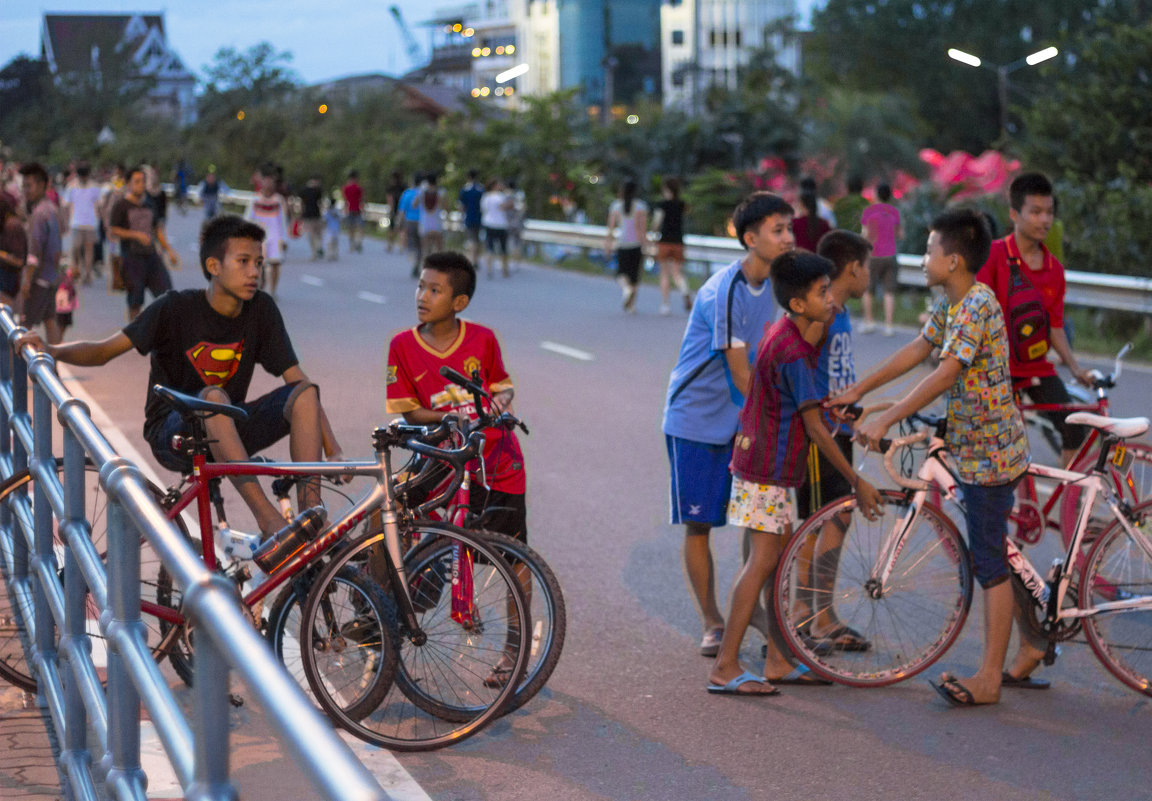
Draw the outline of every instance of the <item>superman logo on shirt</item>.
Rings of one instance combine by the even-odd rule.
[[[186,351],[186,356],[207,386],[223,386],[234,376],[239,367],[243,352],[243,341],[231,343],[216,343],[201,341]]]

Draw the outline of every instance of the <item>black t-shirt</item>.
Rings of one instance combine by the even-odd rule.
[[[165,193],[162,191],[155,194],[146,193],[144,203],[153,209],[157,223],[163,224],[166,220],[167,204],[167,198]]]
[[[205,290],[168,291],[144,310],[123,332],[142,355],[151,355],[148,391],[145,409],[144,437],[148,440],[170,411],[153,395],[152,385],[160,384],[194,396],[207,386],[221,386],[234,404],[244,402],[257,363],[274,376],[279,376],[298,362],[278,308],[268,293],[257,292],[252,300],[244,303],[240,314],[234,318],[225,317],[210,307]]]
[[[321,200],[323,195],[321,186],[316,185],[307,184],[301,188],[298,194],[301,201],[301,217],[304,219],[319,219],[321,216]]]
[[[655,204],[657,208],[663,210],[663,218],[660,229],[660,242],[678,244],[683,242],[683,223],[685,204],[681,199],[665,199]]]
[[[109,219],[111,227],[126,229],[138,232],[145,232],[154,238],[151,244],[144,245],[133,239],[121,239],[122,254],[129,258],[148,258],[156,255],[155,242],[154,237],[157,217],[154,209],[146,203],[137,204],[124,197],[116,202],[111,211]]]

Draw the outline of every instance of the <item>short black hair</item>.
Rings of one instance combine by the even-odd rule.
[[[770,266],[771,282],[776,299],[785,311],[790,311],[790,300],[805,297],[813,283],[824,277],[829,277],[834,269],[833,263],[824,257],[803,250],[787,251],[775,258]]]
[[[47,186],[49,182],[49,176],[44,166],[37,162],[31,162],[22,165],[19,169],[19,174],[24,177],[32,177]]]
[[[201,228],[199,253],[202,270],[206,279],[211,280],[206,264],[209,257],[223,261],[227,252],[227,244],[230,239],[246,239],[262,243],[265,238],[265,230],[255,223],[232,214],[223,214],[205,222]]]
[[[271,177],[273,178],[277,176],[277,168],[270,162],[265,162],[259,169],[259,173],[261,177]]]
[[[864,184],[863,178],[858,174],[850,174],[847,179],[847,192],[854,194],[859,194],[862,192]]]
[[[477,280],[475,267],[469,259],[461,253],[453,251],[441,251],[430,254],[424,259],[423,268],[437,271],[447,275],[453,292],[453,297],[464,295],[470,299],[474,295]]]
[[[966,268],[973,274],[978,272],[988,259],[992,238],[987,221],[982,213],[974,208],[962,206],[946,210],[932,220],[930,230],[938,232],[943,252],[947,255],[959,255],[964,259]]]
[[[737,238],[742,247],[747,249],[747,245],[744,241],[743,236],[748,230],[758,228],[766,218],[776,215],[784,215],[790,218],[794,215],[792,206],[780,196],[770,192],[758,191],[749,195],[738,205],[733,214],[732,220],[736,231]]]
[[[1054,193],[1053,186],[1046,176],[1038,172],[1027,172],[1019,175],[1011,182],[1009,190],[1010,207],[1018,212],[1022,210],[1027,196],[1037,196],[1052,197]]]
[[[886,183],[879,183],[876,187],[876,195],[878,200],[883,203],[888,203],[892,198],[892,191],[890,185]]]
[[[830,273],[830,278],[835,281],[849,264],[857,260],[862,264],[866,263],[873,249],[873,245],[863,236],[857,233],[839,229],[835,229],[825,234],[819,241],[817,245],[817,254],[831,262],[834,270]]]
[[[125,183],[130,183],[133,175],[139,172],[147,181],[147,174],[143,164],[138,164],[126,169],[125,174]]]

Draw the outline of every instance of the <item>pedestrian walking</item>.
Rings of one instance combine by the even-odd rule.
[[[327,236],[328,261],[338,261],[339,240],[342,218],[335,198],[330,198],[324,215],[326,238]]]
[[[444,229],[442,216],[444,209],[444,194],[437,184],[437,176],[431,172],[426,179],[426,184],[421,192],[419,204],[419,230],[422,252],[427,255],[444,250]]]
[[[14,308],[20,289],[21,276],[27,257],[27,233],[14,204],[6,193],[0,193],[0,302]]]
[[[363,192],[358,180],[359,174],[357,170],[351,170],[348,175],[348,179],[342,190],[345,206],[344,210],[350,250],[357,252],[362,251],[363,226],[363,219],[362,206]]]
[[[93,279],[95,249],[99,219],[98,210],[101,194],[101,186],[91,178],[91,166],[86,162],[81,162],[77,165],[75,180],[70,184],[65,193],[65,206],[67,213],[70,238],[72,264],[79,266],[83,284],[91,284]]]
[[[800,194],[800,204],[803,214],[793,218],[792,227],[796,248],[815,253],[820,240],[830,229],[828,222],[819,216],[817,194],[805,191]]]
[[[402,194],[399,201],[400,213],[400,223],[403,227],[406,246],[413,257],[411,276],[417,279],[422,263],[422,250],[420,236],[420,201],[425,179],[423,173],[417,172],[414,176],[413,186],[406,189]]]
[[[489,182],[481,201],[481,224],[485,232],[487,248],[489,254],[487,275],[490,280],[494,274],[494,265],[498,253],[500,258],[502,275],[509,278],[508,234],[509,214],[513,201],[506,192],[504,183],[497,178]]]
[[[850,175],[847,180],[847,193],[838,199],[833,206],[833,213],[839,228],[858,233],[862,231],[860,222],[863,211],[868,207],[869,203],[862,193],[863,189],[863,179],[858,175]]]
[[[462,210],[469,258],[478,268],[481,248],[482,214],[481,203],[484,192],[484,188],[478,179],[478,172],[474,169],[468,171],[468,181],[459,193],[458,198],[459,205]]]
[[[57,345],[62,339],[55,315],[55,293],[58,282],[62,245],[59,208],[48,198],[49,177],[43,166],[37,163],[29,163],[21,166],[23,195],[27,212],[27,238],[28,250],[16,305],[21,312],[23,325],[31,329],[42,323],[45,328],[47,342]]]
[[[389,223],[386,248],[388,252],[392,251],[401,232],[399,222],[401,217],[400,208],[401,198],[408,187],[401,172],[395,170],[391,175],[391,179],[386,191],[387,200],[389,208]]]
[[[892,324],[898,281],[897,242],[901,235],[901,218],[899,210],[891,204],[892,192],[889,184],[881,183],[876,186],[877,202],[867,207],[861,215],[862,233],[874,247],[871,263],[871,284],[863,299],[863,308],[865,320],[862,330],[865,334],[875,329],[875,321],[873,315],[873,299],[878,289],[883,292],[884,334],[890,337],[893,333]]]
[[[300,213],[299,223],[303,234],[307,236],[312,255],[312,260],[316,261],[322,258],[324,254],[323,247],[324,223],[322,218],[321,207],[324,196],[320,176],[313,174],[299,191]]]
[[[155,299],[172,288],[171,278],[156,248],[156,242],[162,246],[175,266],[179,264],[179,257],[167,239],[164,225],[157,220],[154,209],[145,203],[146,188],[144,167],[135,167],[128,172],[125,195],[111,209],[109,232],[121,242],[122,271],[124,286],[127,292],[128,319],[133,320],[139,315],[144,304],[146,289]]]
[[[260,170],[261,180],[260,190],[251,201],[245,214],[244,218],[259,225],[265,232],[265,238],[263,243],[264,263],[260,279],[260,288],[269,287],[269,293],[275,298],[279,279],[280,269],[287,250],[289,234],[288,225],[288,211],[286,199],[276,191],[277,183],[277,175],[274,166],[267,164]]]
[[[680,197],[680,180],[674,177],[664,179],[662,189],[663,199],[655,205],[652,226],[658,232],[659,240],[656,250],[656,259],[660,272],[660,286],[662,301],[659,313],[666,315],[670,313],[670,284],[675,284],[677,290],[682,292],[685,311],[691,311],[692,299],[684,274],[684,251],[683,236],[686,205]]]
[[[623,183],[618,197],[610,206],[607,225],[608,230],[605,242],[605,254],[610,257],[615,252],[617,263],[617,281],[622,288],[623,308],[626,313],[634,313],[643,259],[643,249],[646,239],[648,216],[648,206],[636,197],[636,182],[628,179]],[[614,236],[618,226],[620,230],[619,239]]]
[[[219,212],[219,202],[221,195],[228,194],[228,188],[217,176],[214,166],[210,166],[208,171],[199,189],[199,195],[204,211],[205,220],[212,220]]]

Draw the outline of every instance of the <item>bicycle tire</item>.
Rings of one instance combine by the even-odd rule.
[[[1119,521],[1115,519],[1097,539],[1090,552],[1082,574],[1079,588],[1081,609],[1092,610],[1101,602],[1147,597],[1147,607],[1111,612],[1100,612],[1083,618],[1082,623],[1090,647],[1105,668],[1125,685],[1147,696],[1152,696],[1152,559],[1137,542],[1130,537]],[[1133,518],[1139,531],[1146,537],[1152,537],[1152,502],[1144,502],[1133,511]]]
[[[473,535],[455,527],[440,524],[415,526],[414,532],[423,538],[444,538],[467,547],[486,568],[474,582],[481,596],[477,608],[484,613],[483,626],[467,630],[450,618],[451,576],[429,572],[407,578],[426,641],[418,645],[398,620],[395,641],[400,645],[396,680],[388,687],[382,704],[363,718],[352,718],[317,669],[317,645],[322,652],[325,630],[316,614],[328,582],[346,566],[353,565],[372,576],[372,567],[388,561],[382,534],[369,535],[348,546],[328,564],[310,592],[304,611],[300,638],[306,676],[314,697],[335,723],[366,742],[399,751],[424,751],[451,745],[475,734],[499,715],[520,684],[528,660],[529,632],[526,602],[516,576],[495,550]],[[504,655],[510,638],[514,640],[514,663],[506,681],[495,688],[484,684]]]
[[[883,598],[873,598],[867,586],[883,540],[911,509],[907,495],[893,490],[881,490],[882,514],[878,521],[869,521],[858,511],[856,497],[843,498],[820,509],[801,526],[781,556],[774,588],[777,622],[793,653],[819,676],[854,687],[880,687],[902,681],[923,671],[945,653],[961,632],[972,601],[972,574],[968,551],[955,525],[936,507],[925,502],[904,541]],[[831,648],[805,636],[812,623],[849,626],[867,641],[866,649],[849,651]],[[816,546],[825,523],[832,525],[825,537],[846,521],[839,557],[824,557],[822,567],[805,554],[806,544]],[[800,605],[807,596],[807,609]]]
[[[28,691],[36,690],[36,681],[26,661],[23,645],[26,633],[13,605],[9,582],[14,566],[14,554],[0,547],[0,571],[3,575],[0,584],[0,677]],[[168,573],[145,538],[141,538],[141,599],[175,610],[179,609],[178,597]],[[157,662],[167,656],[179,676],[190,683],[190,667],[178,645],[180,634],[179,627],[149,614],[142,614],[149,645]],[[106,514],[108,497],[99,483],[99,472],[94,465],[86,464],[86,518],[91,525],[92,539],[102,559],[106,553]],[[4,522],[12,536],[20,535],[13,515],[31,512],[31,492],[25,492],[35,480],[30,470],[24,470],[0,484],[0,508],[5,509]],[[93,640],[102,641],[98,623],[99,613],[88,598],[89,622],[86,628]],[[62,550],[65,546],[57,529],[53,532],[59,572],[63,569]],[[164,492],[149,482],[144,482],[157,503],[162,503]],[[176,526],[186,538],[191,540],[182,520],[177,519]],[[57,471],[62,475],[64,462],[57,460]],[[22,499],[23,509],[17,509],[17,499]]]
[[[520,540],[489,530],[469,529],[498,551],[516,572],[518,565],[524,565],[531,581],[525,594],[528,601],[532,630],[528,667],[516,692],[505,707],[505,715],[521,707],[535,696],[546,684],[558,664],[566,636],[566,605],[560,583],[548,564],[536,551]],[[417,565],[428,560],[433,548],[441,547],[434,541],[422,542],[405,556],[405,566]],[[522,574],[521,583],[526,584]]]

